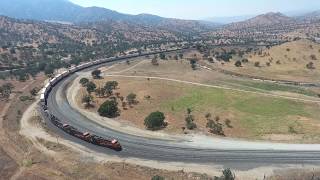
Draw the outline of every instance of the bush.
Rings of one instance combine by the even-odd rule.
[[[187,129],[192,130],[196,128],[197,128],[197,126],[194,122],[194,116],[190,113],[192,113],[192,109],[191,108],[187,108],[187,115],[185,119],[186,123],[186,125]]]
[[[101,70],[93,70],[95,71],[91,71],[93,72],[91,73],[93,78],[96,79],[102,78],[100,77],[101,73]]]
[[[109,89],[114,90],[118,87],[119,83],[116,81],[110,81],[106,82],[106,83],[104,87],[105,89]]]
[[[236,177],[235,176],[233,172],[228,168],[229,169],[224,169],[222,172],[222,176],[218,177],[216,176],[215,175],[214,180],[235,180]]]
[[[160,53],[159,57],[161,58],[159,59],[165,60],[166,59],[166,55],[164,53]]]
[[[85,78],[81,78],[83,79],[80,79],[79,83],[84,87],[89,83],[89,79]]]
[[[34,89],[30,90],[30,94],[33,96],[36,96],[39,90],[38,88],[32,88]]]
[[[270,62],[266,62],[266,64],[268,67],[272,65],[271,64]]]
[[[224,180],[234,180],[235,178],[235,176],[230,169],[224,169],[222,173],[223,173],[223,176],[222,176]]]
[[[108,100],[106,101],[99,107],[98,111],[99,115],[104,117],[113,118],[119,115],[118,103],[116,101],[112,100]]]
[[[221,124],[210,119],[209,119],[207,123],[206,127],[210,129],[210,132],[217,135],[224,136],[224,133],[222,124]]]
[[[89,94],[90,94],[96,90],[96,85],[92,82],[88,82],[86,85],[87,89],[86,89]]]
[[[242,59],[243,64],[244,63],[248,63],[249,61],[249,60],[245,58],[246,59]]]
[[[196,70],[197,66],[197,59],[192,59],[190,60],[191,68],[194,70]]]
[[[197,125],[193,122],[189,122],[191,123],[187,123],[186,127],[188,128],[186,129],[192,130],[197,128]]]
[[[161,176],[157,175],[155,176],[153,176],[151,180],[165,180],[165,178]]]
[[[34,99],[34,98],[27,96],[21,96],[19,97],[20,101],[24,102],[25,101],[29,101]]]
[[[307,69],[312,69],[310,70],[315,69],[314,63],[313,62],[309,62],[306,66]]]
[[[239,59],[237,62],[236,60],[235,66],[237,67],[241,67],[242,65],[241,61]]]
[[[165,123],[164,121],[165,119],[164,113],[157,111],[158,112],[153,112],[148,116],[146,117],[144,121],[144,125],[145,125],[147,129],[156,130],[161,128],[164,127]]]
[[[254,65],[256,67],[260,67],[260,62],[255,62]]]
[[[109,96],[113,94],[113,90],[115,90],[117,88],[118,84],[118,82],[116,81],[110,81],[106,82],[106,83],[104,87],[105,91],[105,93]]]
[[[130,104],[135,104],[136,102],[136,97],[137,95],[133,93],[130,93],[126,98],[129,104],[132,105]]]
[[[317,60],[317,59],[316,55],[312,54],[313,55],[310,55],[311,60]]]
[[[91,103],[93,101],[93,97],[89,94],[88,94],[82,97],[82,103],[85,103],[85,107],[87,108],[91,106],[92,106]]]
[[[216,57],[217,59],[222,60],[225,62],[229,62],[230,60],[231,58],[232,60],[232,55],[229,53],[224,53]]]

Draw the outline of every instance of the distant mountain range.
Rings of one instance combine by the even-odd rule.
[[[170,18],[164,18],[159,16],[148,14],[131,15],[118,12],[104,8],[96,7],[83,7],[75,4],[67,0],[0,0],[0,15],[6,16],[18,19],[24,19],[35,20],[68,24],[74,24],[78,26],[83,26],[88,29],[95,28],[100,31],[104,32],[108,29],[112,29],[114,31],[121,30],[122,34],[132,33],[130,36],[134,36],[132,31],[138,33],[142,31],[144,35],[148,32],[155,32],[160,36],[164,37],[168,34],[173,35],[178,38],[194,37],[203,32],[214,31],[216,27],[233,28],[244,28],[262,26],[270,26],[276,24],[284,24],[307,21],[316,21],[320,20],[320,11],[317,11],[294,17],[290,17],[280,13],[273,13],[273,12],[255,16],[250,15],[216,19],[207,19],[206,21],[186,20]],[[221,24],[223,22],[230,22],[230,24],[225,25]],[[220,24],[211,22],[212,21],[222,22]]]
[[[292,23],[296,20],[295,19],[284,15],[285,14],[279,13],[275,13],[271,12],[271,13],[262,14],[244,21],[233,23],[226,26],[231,27],[245,28],[259,26],[268,26],[278,24],[285,24]]]
[[[279,12],[276,13],[272,12],[264,14],[259,15],[243,21],[231,23],[224,26],[224,28],[239,29],[255,27],[261,27],[279,25],[298,24],[302,24],[308,22],[319,22],[320,20],[320,11],[316,11],[314,12],[305,14],[293,17],[290,17],[283,14]]]
[[[150,26],[179,31],[185,31],[185,30],[198,32],[216,27],[222,24],[226,24],[243,21],[247,21],[247,25],[258,23],[257,25],[266,23],[271,24],[276,21],[279,23],[283,21],[289,21],[290,18],[280,13],[270,13],[254,17],[254,15],[240,16],[231,17],[209,18],[204,21],[186,20],[168,18],[164,18],[159,16],[148,14],[131,15],[122,13],[104,8],[96,7],[83,7],[75,4],[67,0],[0,0],[0,15],[2,15],[20,19],[28,19],[54,22],[75,23],[73,24],[82,23],[87,23],[101,21],[113,21],[129,23],[133,23],[137,25]],[[295,17],[296,20],[315,20],[320,18],[320,11],[317,11],[303,15]]]
[[[243,15],[241,16],[236,16],[220,17],[216,17],[206,18],[202,20],[222,24],[228,24],[240,22],[248,20],[255,17],[259,16],[261,15]],[[314,20],[320,19],[320,10],[311,12],[311,11],[302,10],[300,11],[293,11],[282,13],[281,14],[295,19],[298,21],[311,19]],[[272,12],[271,13],[272,15]]]
[[[132,15],[120,13],[115,11],[104,8],[96,7],[83,7],[75,4],[67,0],[0,0],[0,15],[2,15],[20,19],[28,19],[46,21],[53,22],[63,22],[65,23],[70,22],[75,24],[82,23],[88,23],[102,21],[114,21],[128,23],[134,23],[135,25],[150,26],[162,28],[166,30],[170,29],[176,31],[194,31],[196,32],[209,29],[217,25],[212,23],[190,20],[184,20],[169,18],[164,18],[159,16],[147,14]]]

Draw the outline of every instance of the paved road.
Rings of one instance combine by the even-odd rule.
[[[68,78],[62,81],[53,88],[48,98],[48,108],[51,113],[64,122],[69,124],[79,129],[79,130],[91,132],[103,137],[110,138],[114,138],[118,139],[123,147],[122,152],[117,152],[110,149],[100,147],[90,144],[68,135],[54,126],[47,120],[48,127],[64,138],[74,141],[96,151],[110,154],[125,158],[129,157],[170,162],[185,162],[207,164],[223,165],[231,168],[244,170],[261,166],[271,165],[294,164],[320,164],[320,150],[307,151],[299,149],[300,150],[279,150],[259,149],[261,150],[239,149],[235,148],[226,150],[219,148],[207,148],[193,147],[186,145],[189,143],[181,141],[162,140],[135,136],[116,131],[100,125],[83,116],[76,110],[71,107],[66,98],[66,90],[71,83],[77,76],[76,73]],[[218,143],[216,147],[220,147]]]

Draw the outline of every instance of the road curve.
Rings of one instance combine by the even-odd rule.
[[[180,141],[164,140],[142,137],[130,135],[119,131],[102,126],[92,121],[78,112],[77,110],[72,108],[66,97],[66,90],[71,83],[77,76],[77,74],[73,74],[58,83],[51,91],[48,97],[48,108],[49,112],[65,123],[67,123],[83,131],[87,131],[106,138],[117,138],[124,149],[120,153],[113,150],[93,145],[76,138],[65,133],[61,130],[52,125],[48,119],[44,117],[49,128],[62,137],[85,146],[95,151],[118,156],[124,158],[139,158],[149,160],[153,160],[169,162],[175,162],[196,163],[222,165],[232,168],[239,169],[247,169],[276,164],[280,165],[285,164],[320,164],[320,145],[314,145],[315,149],[304,150],[303,148],[286,150],[264,149],[233,148],[233,149],[193,147],[187,145],[187,142]],[[108,65],[114,64],[116,62],[109,62]],[[90,68],[83,71],[89,71],[94,68]],[[219,143],[215,145],[219,148]],[[295,147],[300,145],[292,145]]]

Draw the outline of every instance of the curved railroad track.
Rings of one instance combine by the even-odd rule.
[[[225,148],[213,140],[212,143],[216,143],[216,148],[199,148],[188,145],[188,142],[156,139],[136,136],[117,131],[100,125],[92,121],[78,112],[77,110],[72,108],[66,97],[66,91],[71,82],[77,77],[77,74],[73,74],[59,82],[53,87],[47,99],[47,103],[48,111],[63,122],[71,125],[82,131],[87,131],[106,138],[117,138],[121,144],[123,148],[122,152],[117,152],[111,149],[96,146],[83,141],[67,134],[63,131],[54,126],[48,118],[44,117],[49,128],[64,138],[68,139],[83,145],[95,151],[126,158],[137,158],[170,162],[178,162],[227,165],[228,167],[239,168],[243,169],[274,164],[316,164],[320,163],[320,145],[288,145],[282,144],[278,147],[287,146],[286,148],[274,148],[270,147],[266,144],[260,148],[249,148],[241,145],[237,148]],[[91,70],[95,67],[91,67],[83,71]],[[116,62],[110,62],[105,64],[111,65]]]

